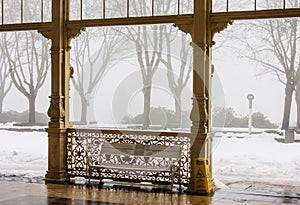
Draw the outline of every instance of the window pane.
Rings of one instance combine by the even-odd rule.
[[[4,20],[4,24],[15,23],[20,23],[21,21],[21,6],[20,1],[18,1],[4,0],[4,15],[3,13]]]
[[[180,14],[192,14],[193,12],[193,1],[189,0],[180,0]]]
[[[42,0],[43,2],[43,21],[46,22],[50,22],[52,19],[52,2],[48,0]]]
[[[81,7],[80,0],[71,0],[70,3],[70,19],[73,20],[78,20],[80,19]]]
[[[127,15],[127,0],[106,0],[105,5],[105,18],[117,18],[126,17]]]
[[[226,4],[226,0],[213,0],[213,2],[212,6],[213,12],[225,12],[226,10],[226,6],[227,8]]]
[[[130,15],[131,17],[146,16],[151,16],[152,14],[152,0],[131,0],[129,1]]]
[[[24,23],[35,22],[41,22],[41,0],[23,0],[23,21]]]
[[[282,9],[283,7],[283,2],[285,1],[281,0],[257,0],[257,10],[273,9]]]
[[[285,4],[286,8],[300,8],[300,0],[286,0],[286,6]]]
[[[103,17],[103,1],[105,0],[84,0],[83,9],[83,19],[102,19]]]
[[[154,14],[155,16],[168,15],[174,15],[178,13],[178,1],[176,0],[154,0]]]
[[[254,9],[254,0],[229,0],[229,11],[243,11],[248,10],[249,12],[249,10],[253,11]]]

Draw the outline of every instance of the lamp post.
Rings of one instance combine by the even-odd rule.
[[[249,134],[251,134],[252,130],[252,104],[254,103],[252,103],[254,99],[254,95],[253,94],[249,94],[248,93],[247,98],[249,101],[249,118],[248,122]]]

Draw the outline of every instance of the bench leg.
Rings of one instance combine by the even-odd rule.
[[[91,173],[91,169],[88,165],[88,183],[90,186]]]
[[[104,183],[103,183],[101,174],[102,172],[102,171],[100,168],[98,172],[99,176],[99,187],[102,187]]]
[[[173,187],[174,179],[175,178],[174,175],[174,170],[175,172],[174,167],[173,165],[170,170],[170,174],[171,184],[171,193],[173,191]]]
[[[181,194],[182,188],[181,185],[182,187],[181,182],[181,175],[179,170],[178,184],[179,182],[179,191]]]

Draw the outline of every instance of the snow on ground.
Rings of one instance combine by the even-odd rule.
[[[275,139],[279,135],[265,133],[252,135],[244,134],[235,134],[229,133],[222,136],[224,137],[215,140],[213,156],[214,156],[213,162],[214,164],[213,172],[215,177],[224,182],[244,181],[271,182],[275,184],[282,184],[287,185],[300,186],[300,143],[285,144],[277,142]]]
[[[0,138],[1,142],[0,151],[0,177],[16,178],[20,177],[21,178],[32,179],[29,181],[36,181],[36,180],[44,177],[47,166],[47,134],[44,132],[19,132],[3,130],[0,130]]]
[[[279,143],[274,139],[278,135],[265,133],[249,135],[244,133],[227,133],[215,138],[213,152],[213,172],[215,180],[222,183],[229,184],[232,182],[242,181],[269,182],[286,185],[300,186],[300,143],[287,144]],[[44,178],[47,168],[47,136],[46,132],[21,132],[0,130],[0,137],[1,141],[0,152],[0,177],[5,178],[24,178],[30,181],[38,181]]]

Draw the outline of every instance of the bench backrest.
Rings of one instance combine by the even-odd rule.
[[[164,158],[173,158],[180,159],[181,155],[181,150],[182,150],[181,146],[174,146],[152,145],[133,144],[121,143],[112,143],[104,142],[101,147],[100,154],[124,155],[137,156],[153,157]]]

